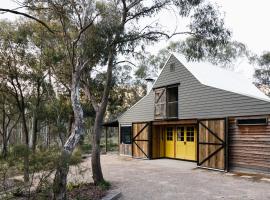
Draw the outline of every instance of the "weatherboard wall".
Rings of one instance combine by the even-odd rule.
[[[154,92],[152,91],[147,95],[145,96],[128,110],[120,116],[118,120],[120,125],[130,124],[133,122],[144,122],[153,121],[154,119]]]
[[[270,112],[270,102],[228,91],[204,85],[199,82],[186,67],[185,67],[172,55],[167,62],[160,75],[152,88],[157,88],[175,84],[180,84],[178,88],[178,118],[181,119],[208,118],[216,118],[234,116],[260,115],[269,114]],[[152,91],[122,115],[119,119],[120,124],[125,123],[148,121],[154,121],[154,92]],[[170,68],[171,63],[175,65],[175,71],[171,73]]]

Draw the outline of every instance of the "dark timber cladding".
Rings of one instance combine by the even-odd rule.
[[[263,172],[270,173],[270,126],[269,115],[268,117],[268,123],[265,125],[247,125],[245,126],[237,125],[237,118],[230,118],[229,121],[229,161],[231,169],[250,169]]]

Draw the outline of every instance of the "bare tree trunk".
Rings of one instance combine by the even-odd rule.
[[[37,114],[35,110],[33,114],[32,130],[32,136],[31,140],[32,139],[31,143],[32,145],[32,150],[34,154],[36,150],[37,140],[38,124]]]
[[[107,70],[107,76],[102,98],[100,106],[96,109],[96,114],[93,133],[92,140],[92,155],[91,160],[93,177],[94,183],[97,184],[104,182],[100,160],[100,140],[102,127],[102,123],[107,106],[108,102],[109,93],[110,93],[112,77],[112,73],[114,57],[114,48],[112,48],[109,53],[109,56]]]
[[[62,150],[54,180],[54,199],[56,200],[60,200],[67,199],[66,192],[67,177],[69,169],[69,163],[72,153],[79,141],[83,133],[83,112],[80,101],[80,88],[79,84],[80,80],[80,73],[79,71],[75,71],[72,75],[71,99],[71,101],[74,113],[74,124],[73,124],[71,133]]]
[[[6,159],[7,158],[8,148],[8,144],[7,137],[6,133],[3,132],[3,138],[2,136],[3,141],[1,142],[3,142],[2,153],[3,158]]]
[[[2,141],[3,139],[2,143],[3,141],[2,154],[3,158],[6,158],[7,154],[7,136],[6,121],[6,116],[5,103],[4,103],[2,111],[2,134],[1,132],[2,136]]]
[[[22,122],[23,130],[25,137],[25,149],[26,151],[24,157],[24,180],[25,182],[29,182],[29,152],[30,154],[29,149],[29,137],[28,132],[27,123],[24,112],[22,115]]]
[[[100,142],[102,125],[103,115],[102,116],[100,112],[96,113],[95,121],[93,130],[92,139],[92,152],[91,156],[92,172],[94,183],[97,184],[104,182],[100,159]]]

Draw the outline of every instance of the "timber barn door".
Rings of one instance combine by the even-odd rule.
[[[139,158],[150,159],[151,141],[150,134],[151,136],[151,123],[149,122],[143,122],[141,123],[133,123],[132,126],[132,131],[133,135],[132,142],[132,156],[135,158]]]
[[[197,163],[199,167],[201,167],[211,169],[226,170],[227,168],[227,132],[227,128],[226,119],[224,118],[222,119],[211,119],[201,120],[199,121],[198,130],[197,156]]]

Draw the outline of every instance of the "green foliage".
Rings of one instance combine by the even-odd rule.
[[[78,188],[85,184],[84,182],[77,183],[69,182],[67,185],[67,191],[71,191],[75,189],[76,188]]]
[[[0,164],[2,169],[6,168],[11,174],[20,174],[22,173],[24,168],[23,165],[23,159],[27,152],[28,154],[29,152],[29,159],[30,173],[55,169],[57,165],[59,160],[60,152],[61,152],[59,147],[52,147],[48,149],[40,150],[33,153],[25,148],[25,145],[15,145],[11,150],[10,154],[6,157],[9,159],[0,159]],[[80,148],[76,148],[73,153],[71,157],[70,163],[71,165],[75,165],[79,164],[82,160],[82,152]]]
[[[256,85],[260,88],[264,90],[264,92],[268,95],[270,95],[270,89],[269,91],[270,85],[270,52],[264,52],[262,55],[257,58],[252,58],[255,59],[255,63],[259,65],[259,66],[255,68],[255,71],[254,76]]]
[[[30,169],[33,171],[47,170],[51,170],[53,169],[57,166],[57,162],[59,158],[59,148],[50,148],[50,149],[43,151],[39,151],[34,154],[31,155],[30,162]],[[45,166],[47,167],[44,167]]]
[[[71,157],[70,162],[71,165],[75,165],[79,164],[82,160],[82,152],[80,148],[78,146],[73,152]]]
[[[25,155],[30,154],[30,151],[28,147],[27,146],[22,144],[18,144],[18,145],[13,146],[11,152],[13,158],[23,158]]]
[[[101,182],[97,185],[103,190],[107,190],[111,187],[111,183],[105,180]]]
[[[91,153],[92,145],[90,144],[83,143],[85,144],[81,144],[80,147],[83,154],[87,154]]]

